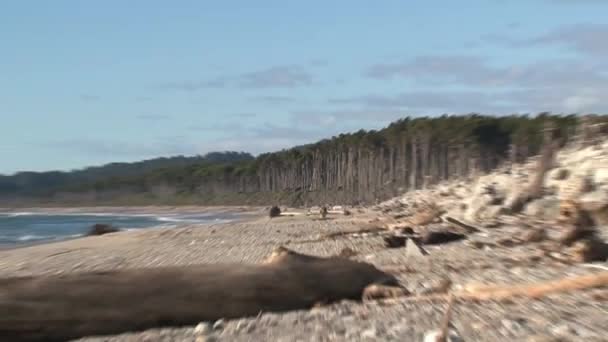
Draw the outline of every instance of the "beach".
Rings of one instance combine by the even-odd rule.
[[[154,228],[103,235],[0,251],[0,277],[9,277],[133,268],[220,263],[260,263],[277,247],[282,245],[296,252],[319,256],[334,256],[347,247],[356,252],[354,259],[369,263],[395,275],[411,293],[423,293],[448,279],[455,284],[514,284],[546,281],[569,276],[598,273],[603,270],[580,264],[568,264],[545,260],[530,261],[525,257],[534,253],[534,247],[524,245],[511,247],[473,248],[465,241],[426,247],[428,255],[416,258],[408,257],[403,248],[390,249],[385,246],[382,235],[368,233],[340,235],[328,239],[328,233],[353,230],[382,216],[385,207],[352,209],[353,215],[332,215],[326,220],[319,219],[318,215],[307,216],[303,209],[288,209],[298,215],[269,219],[264,208],[224,208],[224,210],[237,210],[245,214],[242,221],[207,225],[187,225],[171,228]],[[381,340],[421,341],[428,332],[439,328],[446,306],[446,300],[415,302],[397,299],[389,303],[377,302],[360,303],[348,301],[308,310],[280,313],[262,313],[258,316],[221,322],[208,329],[214,322],[193,327],[155,329],[110,337],[84,338],[83,341],[335,341]],[[605,288],[552,295],[540,300],[516,298],[507,302],[483,302],[457,301],[453,309],[452,325],[466,341],[524,340],[536,336],[567,336],[587,341],[602,341],[607,335],[608,292]],[[514,224],[492,229],[481,237],[491,240],[514,235]],[[160,212],[176,209],[164,208]]]

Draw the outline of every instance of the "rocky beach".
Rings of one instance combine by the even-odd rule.
[[[303,254],[325,257],[338,255],[374,265],[381,270],[395,275],[411,295],[374,301],[345,301],[287,313],[262,312],[255,317],[201,323],[188,327],[165,327],[113,336],[87,337],[83,341],[423,341],[441,328],[448,303],[447,294],[482,285],[506,285],[508,289],[527,284],[542,286],[561,279],[587,275],[604,276],[608,270],[606,260],[608,233],[605,219],[608,200],[608,142],[583,148],[566,148],[558,153],[544,174],[542,195],[527,199],[520,210],[512,211],[513,202],[534,179],[540,160],[532,159],[526,164],[509,166],[475,179],[446,182],[427,189],[413,191],[374,206],[366,207],[333,208],[323,220],[315,209],[283,208],[281,216],[269,219],[268,208],[240,208],[246,214],[242,221],[207,225],[180,225],[176,227],[121,232],[66,241],[0,251],[0,278],[122,269],[226,263],[262,263],[279,245]],[[480,300],[456,296],[453,300],[448,330],[450,341],[606,341],[608,334],[608,286],[599,284],[593,288],[559,289],[536,298],[522,293]],[[583,229],[594,233],[578,234],[572,241],[564,242],[564,237],[580,228],[578,223],[563,217],[569,203],[575,203],[570,218],[586,214],[591,220]],[[445,240],[446,231],[458,238]]]

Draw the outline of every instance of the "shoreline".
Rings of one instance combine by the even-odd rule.
[[[578,264],[566,265],[544,260],[534,263],[521,263],[514,267],[511,261],[515,254],[524,255],[535,252],[535,246],[482,249],[473,248],[464,241],[425,247],[429,255],[411,259],[403,248],[386,248],[382,236],[369,233],[331,238],[318,238],[332,233],[355,230],[381,215],[379,211],[354,212],[351,216],[331,215],[329,221],[304,215],[282,216],[270,220],[259,211],[236,222],[207,225],[196,224],[173,228],[154,228],[103,235],[0,251],[0,278],[26,276],[52,275],[122,269],[240,263],[257,264],[266,259],[277,246],[284,246],[299,253],[323,257],[336,256],[345,248],[353,249],[355,260],[371,264],[396,276],[403,285],[415,295],[441,285],[446,278],[458,286],[474,283],[493,284],[516,284],[547,281],[570,275],[586,275],[600,272]],[[221,329],[213,330],[213,335],[221,341],[282,340],[322,340],[330,334],[336,334],[336,341],[352,341],[371,330],[375,330],[376,340],[422,340],[425,332],[437,328],[445,310],[444,302],[422,304],[399,299],[392,304],[346,301],[314,309],[279,313],[265,313],[261,316],[227,320]],[[594,291],[580,291],[575,293],[558,294],[529,306],[529,299],[515,299],[507,305],[487,303],[483,305],[459,302],[453,323],[467,341],[523,340],[533,333],[545,332],[552,324],[565,323],[592,338],[606,334],[605,318],[597,306],[602,303],[593,300]],[[174,341],[197,340],[194,326],[179,328],[163,328],[138,331],[110,337],[87,337],[79,341],[96,341],[128,342],[148,339]],[[486,235],[472,238],[492,241],[509,236],[524,228],[505,225],[488,231]],[[516,329],[506,329],[516,324],[522,327]],[[488,326],[508,327],[490,330]],[[545,312],[555,312],[553,316],[547,317]],[[567,311],[570,315],[557,315]],[[584,306],[579,303],[596,303]]]
[[[11,214],[22,213],[26,215],[99,215],[99,214],[111,216],[128,215],[155,215],[178,214],[236,214],[229,222],[221,222],[226,224],[243,222],[261,213],[262,207],[236,206],[166,206],[144,206],[122,207],[104,207],[57,207],[53,208],[35,207],[14,209],[0,208],[0,214]],[[91,236],[84,234],[82,236],[74,237],[68,237],[55,240],[48,240],[34,241],[12,244],[0,244],[0,252],[53,244],[75,241]],[[137,231],[146,231],[158,229],[178,229],[181,227],[195,225],[203,227],[218,224],[213,221],[193,223],[177,222],[170,227],[165,224],[154,225],[138,228]],[[122,234],[134,231],[130,229],[126,229],[112,234]]]
[[[184,206],[156,205],[148,206],[100,206],[66,207],[62,206],[56,207],[22,207],[16,208],[0,207],[0,214],[25,213],[50,213],[67,214],[71,213],[78,214],[95,213],[106,214],[119,214],[138,213],[145,214],[182,213],[188,214],[195,213],[203,213],[211,211],[218,212],[248,212],[262,209],[262,206],[198,206],[188,205]]]

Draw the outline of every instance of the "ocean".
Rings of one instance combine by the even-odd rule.
[[[91,226],[98,223],[109,224],[124,230],[143,229],[153,227],[169,227],[190,224],[207,224],[227,222],[236,219],[238,214],[230,213],[180,214],[133,214],[89,213],[65,214],[20,212],[22,213],[0,213],[0,246],[16,246],[24,244],[39,243],[57,241],[75,238],[83,236],[90,230]]]

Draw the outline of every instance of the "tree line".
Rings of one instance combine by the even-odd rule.
[[[49,201],[135,204],[144,203],[233,204],[268,204],[315,205],[326,202],[350,204],[376,202],[409,190],[424,188],[445,180],[470,177],[487,172],[505,163],[517,163],[539,153],[549,126],[554,139],[563,145],[582,134],[589,125],[608,122],[608,116],[593,115],[583,116],[541,114],[532,116],[524,115],[499,116],[479,115],[403,118],[380,130],[365,130],[336,136],[312,144],[260,155],[256,157],[214,162],[191,163],[187,165],[172,165],[138,173],[114,175],[93,180],[67,184],[43,195]]]

